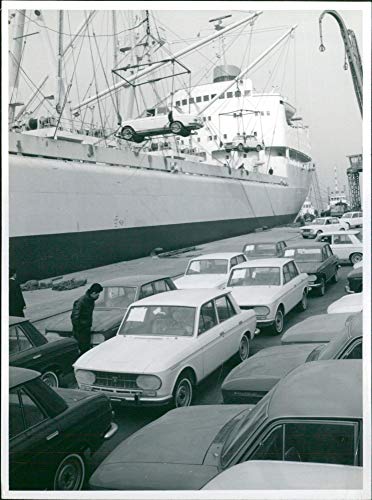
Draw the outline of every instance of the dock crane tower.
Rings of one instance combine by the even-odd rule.
[[[322,21],[325,15],[328,14],[335,18],[339,26],[345,49],[345,53],[344,70],[350,69],[355,93],[361,115],[363,116],[363,68],[359,50],[356,38],[354,31],[347,28],[342,18],[337,11],[329,10],[324,10],[319,18],[320,45],[319,50],[324,53],[325,47],[323,43],[322,25]],[[347,169],[347,173],[349,184],[349,189],[351,196],[351,204],[353,210],[359,210],[361,206],[360,190],[359,185],[359,174],[362,170],[362,155],[353,155],[349,157],[351,166]]]

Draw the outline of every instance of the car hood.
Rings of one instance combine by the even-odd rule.
[[[217,474],[217,463],[211,465],[206,463],[205,458],[210,447],[215,442],[220,430],[230,421],[241,412],[254,407],[250,405],[203,405],[170,411],[162,417],[141,429],[117,446],[95,471],[90,481],[91,488],[128,490],[135,489],[147,490],[152,489],[163,490],[170,489],[187,490],[200,488],[212,477]],[[172,477],[172,473],[176,473],[176,482]]]
[[[201,288],[215,288],[219,286],[224,284],[227,280],[227,276],[223,274],[205,274],[201,275],[196,275],[184,276],[173,281],[178,289]]]
[[[231,292],[234,298],[239,306],[252,305],[268,305],[280,295],[282,290],[280,286],[244,286],[240,287],[230,287],[228,288]]]
[[[120,322],[124,316],[127,309],[115,309],[103,308],[94,310],[93,315],[93,323],[91,328],[91,332],[100,332],[108,330],[112,328]],[[72,332],[72,325],[71,320],[69,314],[67,317],[63,317],[58,321],[54,321],[47,326],[46,329],[47,332],[59,332],[63,333]]]
[[[321,267],[322,263],[316,262],[298,262],[296,261],[297,266],[300,270],[301,273],[305,273],[309,274],[316,273],[319,269]]]
[[[308,356],[319,344],[301,345],[278,346],[264,349],[239,365],[230,372],[223,382],[221,389],[224,391],[241,390],[250,391],[269,391],[282,378],[292,370],[305,362]]]
[[[150,372],[157,373],[162,371],[177,362],[181,357],[185,357],[193,340],[191,337],[148,337],[115,335],[116,336],[100,344],[81,356],[74,365],[75,369],[83,369],[96,371],[141,373]]]
[[[318,229],[322,226],[313,225],[309,224],[310,225],[306,225],[299,228],[300,230],[309,229]]]
[[[356,293],[341,297],[341,298],[328,306],[327,312],[328,314],[339,313],[352,313],[359,312],[363,310],[363,293]]]

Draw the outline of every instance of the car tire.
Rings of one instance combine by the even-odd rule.
[[[241,339],[239,345],[239,347],[237,355],[237,361],[242,362],[249,358],[250,350],[250,342],[249,338],[247,334],[244,334]]]
[[[307,292],[304,289],[303,293],[302,298],[298,305],[298,309],[303,312],[307,310],[308,302]]]
[[[324,232],[320,230],[319,229],[316,233],[315,237],[317,237]]]
[[[338,283],[339,279],[338,274],[338,268],[336,268],[335,273],[333,276],[331,281],[335,284]]]
[[[324,278],[323,276],[320,280],[320,286],[318,288],[318,294],[319,296],[323,296],[325,295],[326,287],[326,283]]]
[[[178,408],[183,407],[187,407],[191,405],[193,397],[193,385],[189,375],[186,373],[181,374],[177,380],[173,393],[173,402],[175,407]]]
[[[85,481],[86,467],[84,460],[80,454],[72,453],[65,456],[58,465],[54,475],[53,484],[53,490],[60,491],[74,491],[81,490]]]
[[[257,145],[256,147],[256,151],[259,152],[262,150],[262,146],[261,145]]]
[[[353,253],[350,257],[351,264],[353,265],[360,262],[363,258],[363,254],[362,254],[358,252],[357,253]]]
[[[345,227],[341,227],[340,230],[341,231],[345,231]]]
[[[244,145],[241,143],[239,143],[237,147],[237,150],[240,152],[244,152]]]
[[[121,131],[120,134],[123,139],[128,140],[133,140],[135,135],[135,132],[133,128],[129,126],[124,126]]]
[[[175,121],[170,124],[170,128],[171,132],[175,134],[179,134],[183,130],[183,126],[181,122],[177,121]]]
[[[275,335],[279,335],[283,332],[284,328],[284,313],[282,307],[279,307],[276,312],[274,322],[272,326],[272,330]]]
[[[50,370],[48,370],[41,375],[41,380],[49,386],[53,388],[57,388],[60,387],[60,378],[56,371]]]
[[[346,222],[345,224],[346,224],[348,230],[352,229],[351,228],[351,227],[350,223]]]

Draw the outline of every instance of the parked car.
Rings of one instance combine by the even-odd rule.
[[[227,281],[231,269],[237,265],[247,261],[246,257],[241,252],[227,252],[223,253],[218,253],[202,255],[194,258],[190,260],[186,269],[184,276],[174,280],[175,284],[178,289],[195,288],[223,288]]]
[[[343,223],[344,221],[348,226],[350,228],[358,227],[358,226],[362,227],[363,225],[363,213],[359,211],[360,212],[347,212],[343,214],[341,218]]]
[[[294,260],[287,258],[273,258],[249,261],[235,267],[231,272],[227,285],[240,308],[244,310],[253,309],[257,316],[257,323],[259,327],[272,326],[274,334],[281,334],[284,328],[285,315],[297,305],[303,312],[307,307],[308,275],[300,272]]]
[[[325,233],[337,231],[350,229],[346,223],[335,217],[323,217],[314,219],[311,224],[300,227],[300,231],[304,239],[305,238],[314,238],[320,234]]]
[[[108,280],[102,283],[103,291],[95,304],[93,315],[93,319],[91,341],[93,346],[97,345],[111,338],[115,335],[127,309],[130,304],[136,301],[149,296],[168,291],[177,289],[173,281],[170,277],[151,275],[139,275]],[[51,324],[46,327],[46,333],[54,332],[63,337],[70,337],[73,335],[70,314],[58,320],[54,320]]]
[[[338,283],[338,270],[340,266],[338,258],[333,253],[329,244],[320,242],[316,242],[305,244],[300,242],[292,244],[286,248],[284,256],[288,258],[293,258],[301,272],[308,274],[309,290],[317,289],[319,296],[324,296],[326,289],[326,284],[329,282]]]
[[[344,334],[351,328],[354,321],[354,317],[363,314],[359,313],[342,313],[338,314],[324,314],[311,316],[289,328],[283,335],[281,339],[281,344],[285,345],[292,344],[323,343],[328,342],[336,336]],[[360,329],[362,324],[361,320],[356,320],[356,325],[352,327],[357,328],[359,323]]]
[[[363,310],[363,293],[348,294],[344,296],[330,304],[327,309],[327,313],[331,314],[338,313],[355,313],[359,312]]]
[[[79,356],[79,352],[78,345],[75,339],[65,339],[58,337],[50,337],[49,339],[40,332],[27,318],[10,316],[9,321],[9,365],[36,370],[42,373],[41,377],[44,382],[53,387],[58,387],[63,381],[63,377],[72,372],[72,365]]]
[[[264,143],[257,138],[257,134],[249,134],[244,133],[235,135],[232,140],[224,143],[224,148],[228,153],[236,150],[240,152],[258,151],[258,152],[264,149]]]
[[[9,374],[9,481],[11,490],[80,490],[87,478],[87,461],[105,440],[114,435],[118,427],[113,421],[113,414],[109,400],[101,394],[84,392],[71,389],[53,389],[44,383],[38,372],[20,368],[10,367]]]
[[[363,468],[354,466],[329,464],[293,462],[288,461],[252,460],[235,465],[219,474],[205,485],[202,490],[305,490],[360,490],[363,486]]]
[[[285,241],[278,241],[276,242],[263,242],[249,243],[244,246],[242,252],[244,253],[248,260],[259,259],[263,258],[276,257],[283,257],[286,245]]]
[[[235,465],[252,460],[277,460],[362,466],[362,418],[363,410],[362,387],[362,362],[357,360],[309,362],[294,370],[283,379],[256,405],[203,405],[169,411],[159,419],[144,427],[119,444],[96,469],[90,480],[90,489],[111,490],[198,490],[218,474]]]
[[[356,269],[354,269],[348,273],[347,278],[347,284],[345,287],[345,291],[350,294],[354,293],[358,293],[362,292],[363,288],[363,269],[364,268],[360,267]]]
[[[363,242],[361,233],[357,231],[339,231],[325,234],[321,234],[317,236],[316,241],[320,241],[329,243],[334,254],[338,257],[340,261],[348,262],[354,265],[362,260],[363,256]]]
[[[142,142],[148,137],[159,135],[164,135],[173,134],[180,135],[185,137],[190,136],[192,131],[202,128],[204,125],[203,120],[199,115],[188,113],[184,113],[180,108],[176,107],[171,109],[166,107],[157,107],[159,108],[146,109],[142,116],[138,118],[124,122],[122,125],[118,135],[127,141]]]
[[[194,387],[202,380],[231,357],[235,355],[242,361],[248,357],[250,340],[254,338],[256,327],[256,318],[253,311],[241,311],[227,290],[178,290],[146,298],[131,305],[115,337],[100,345],[81,356],[74,365],[76,379],[80,389],[105,392],[113,401],[138,404],[163,404],[172,403],[177,407],[188,406],[192,403]]]
[[[336,359],[362,359],[362,342],[363,332],[361,314],[354,323],[352,328],[346,329],[331,339],[328,343],[287,345],[271,347],[263,349],[234,368],[226,377],[221,387],[224,403],[231,404],[255,404],[285,376],[294,368],[309,362]]]

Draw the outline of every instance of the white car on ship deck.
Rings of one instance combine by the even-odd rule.
[[[284,329],[284,316],[297,305],[303,311],[307,309],[308,275],[300,272],[294,260],[286,258],[273,258],[271,259],[253,260],[237,266],[231,272],[227,285],[236,301],[241,309],[254,309],[257,316],[257,326],[272,326],[274,334],[280,334]]]
[[[129,308],[120,326],[116,336],[82,355],[74,364],[75,376],[80,389],[105,393],[113,401],[140,404],[165,404],[172,402],[177,407],[190,406],[193,396],[193,389],[198,383],[235,354],[241,362],[248,358],[250,341],[256,333],[256,317],[253,311],[241,311],[228,290],[207,290],[177,290],[149,297],[133,303]]]
[[[363,225],[363,213],[359,211],[360,212],[348,212],[342,215],[341,220],[343,222],[347,224],[350,229],[353,228],[360,226],[361,228]]]
[[[354,265],[362,261],[363,257],[363,241],[362,234],[357,230],[350,231],[337,231],[325,234],[321,234],[316,237],[316,241],[326,242],[329,243],[334,254],[338,257],[340,261],[346,261]]]
[[[327,314],[346,313],[357,313],[363,311],[363,292],[359,293],[349,294],[343,296],[339,299],[330,304],[327,309]]]
[[[246,256],[240,252],[227,252],[223,253],[218,253],[202,255],[194,258],[190,260],[186,269],[184,276],[173,280],[178,289],[201,288],[222,288],[226,285],[231,269],[237,265],[247,261]]]
[[[303,238],[314,238],[323,233],[327,233],[337,231],[350,229],[346,223],[335,217],[321,217],[313,220],[311,224],[300,227],[300,231]]]

